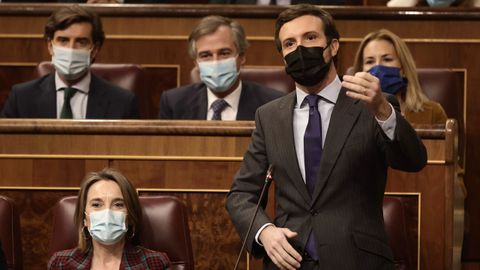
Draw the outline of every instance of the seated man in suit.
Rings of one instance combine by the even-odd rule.
[[[202,83],[197,83],[164,92],[161,97],[159,118],[165,119],[244,120],[253,120],[257,108],[262,105],[282,95],[282,93],[251,82],[240,80],[239,75],[239,70],[246,60],[245,51],[248,45],[243,28],[236,22],[222,16],[209,16],[202,19],[199,24],[191,33],[188,40],[189,44],[189,54],[194,60],[195,65],[199,70]]]
[[[2,112],[2,117],[21,118],[42,118],[113,119],[139,118],[138,107],[135,95],[129,91],[118,87],[96,76],[90,72],[90,65],[94,60],[102,45],[105,38],[100,17],[93,12],[77,5],[59,9],[51,15],[45,27],[44,35],[47,41],[48,50],[51,56],[56,72],[35,80],[13,86]]]

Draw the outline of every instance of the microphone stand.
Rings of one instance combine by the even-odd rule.
[[[237,258],[236,264],[235,265],[234,270],[236,270],[238,266],[243,252],[245,248],[248,237],[253,226],[254,221],[259,209],[259,207],[263,199],[266,190],[268,190],[269,185],[273,179],[272,178],[273,169],[274,167],[272,163],[268,168],[265,180],[259,199],[256,206],[254,214],[251,220],[245,237],[243,241],[241,249]]]

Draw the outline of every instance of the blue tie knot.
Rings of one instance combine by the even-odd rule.
[[[318,101],[320,98],[320,96],[311,94],[305,97],[306,102],[307,101],[310,108],[314,107],[318,107]]]

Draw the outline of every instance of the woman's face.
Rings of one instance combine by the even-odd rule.
[[[364,47],[363,54],[363,71],[367,71],[374,66],[381,65],[391,67],[396,67],[401,68],[401,64],[398,57],[393,44],[388,41],[384,40],[372,40]]]
[[[119,211],[127,213],[127,209],[125,205],[123,196],[119,186],[115,181],[107,180],[100,180],[90,186],[87,195],[87,199],[85,211],[85,225],[90,227],[90,222],[89,217],[92,212],[108,209],[115,211]]]

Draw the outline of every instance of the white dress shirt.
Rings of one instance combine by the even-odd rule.
[[[229,104],[221,113],[221,120],[236,120],[237,115],[238,111],[240,98],[242,90],[242,83],[240,80],[238,87],[231,93],[223,99]],[[213,115],[212,103],[218,99],[219,99],[214,93],[213,91],[207,88],[207,120],[211,120]]]
[[[295,147],[298,163],[304,183],[306,182],[305,173],[304,144],[304,136],[309,118],[309,108],[308,104],[304,102],[305,98],[308,94],[296,87],[296,103],[294,107],[293,122],[293,127]],[[337,76],[333,81],[317,94],[321,97],[318,102],[318,109],[321,117],[322,125],[322,147],[323,147],[328,130],[329,124],[335,103],[337,102],[338,96],[342,87],[340,79]],[[390,140],[393,140],[396,123],[396,113],[391,104],[389,104],[392,109],[392,113],[387,120],[383,121],[376,119],[384,132]],[[265,227],[274,224],[268,223],[262,226],[257,232],[255,236],[256,242],[261,245],[258,238],[260,234]]]
[[[86,76],[81,80],[75,84],[70,87],[77,89],[77,92],[73,96],[70,101],[71,106],[72,110],[73,119],[85,119],[86,115],[89,89],[91,80],[91,75],[89,71]],[[57,72],[55,72],[56,100],[57,99],[56,106],[57,104],[57,119],[61,118],[60,117],[64,101],[64,93],[63,88],[68,87],[65,83],[59,76]]]

